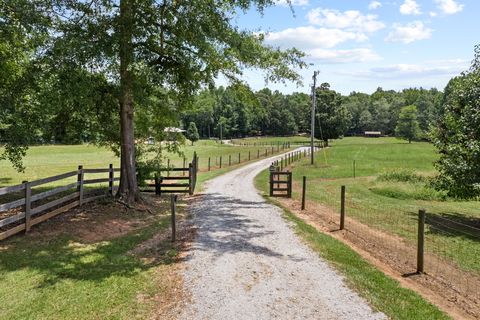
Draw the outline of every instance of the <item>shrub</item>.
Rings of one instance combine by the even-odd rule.
[[[415,173],[414,171],[410,170],[402,169],[398,169],[400,170],[396,170],[385,172],[379,175],[377,179],[380,181],[405,182],[412,183],[425,182],[426,178],[422,176]]]

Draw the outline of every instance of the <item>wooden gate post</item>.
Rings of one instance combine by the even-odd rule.
[[[417,273],[420,273],[419,274],[424,272],[424,241],[425,219],[426,213],[425,209],[420,209],[418,215],[418,234],[417,255]]]
[[[288,181],[287,190],[288,188],[287,193],[287,197],[290,198],[292,197],[292,172],[288,172],[288,176],[287,174],[288,179],[287,179]]]
[[[273,196],[274,180],[274,173],[270,171],[270,196]]]
[[[344,229],[345,217],[345,186],[343,186],[345,185],[341,186],[341,200],[340,225],[340,230],[342,230]]]
[[[193,164],[191,163],[189,163],[189,171],[188,169],[189,177],[189,195],[193,195]]]

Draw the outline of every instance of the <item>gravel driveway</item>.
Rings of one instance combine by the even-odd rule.
[[[282,209],[265,202],[255,189],[253,180],[258,173],[269,166],[277,157],[272,157],[237,169],[212,180],[207,184],[205,194],[193,209],[195,216],[194,221],[199,230],[186,263],[185,280],[185,288],[191,295],[191,301],[181,313],[180,319],[381,319],[387,318],[382,314],[374,312],[363,299],[344,285],[342,277],[298,238],[288,223],[281,217]]]

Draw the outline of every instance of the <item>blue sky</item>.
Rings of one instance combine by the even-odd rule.
[[[284,0],[277,0],[277,6],[269,8],[265,11],[263,16],[252,10],[235,18],[235,23],[242,28],[265,33],[267,44],[283,48],[296,47],[307,53],[306,62],[314,64],[306,70],[299,71],[304,79],[304,87],[298,87],[294,84],[267,84],[272,89],[277,89],[285,93],[296,91],[309,92],[313,70],[320,70],[318,82],[329,82],[334,89],[345,94],[355,91],[371,93],[378,87],[397,90],[410,87],[436,88],[443,90],[449,79],[467,69],[473,56],[474,45],[480,43],[478,32],[480,28],[480,0],[397,0],[393,1],[381,0],[292,0],[294,14]],[[261,71],[247,70],[244,75],[244,80],[255,90],[265,87]]]

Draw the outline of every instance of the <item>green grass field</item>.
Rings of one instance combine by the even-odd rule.
[[[377,229],[400,236],[414,244],[416,240],[417,220],[418,209],[427,209],[427,250],[433,251],[446,257],[463,269],[480,273],[480,265],[477,258],[480,254],[480,210],[479,201],[458,201],[444,197],[445,195],[430,188],[425,179],[436,174],[433,164],[437,156],[432,145],[425,142],[415,142],[411,144],[394,138],[364,138],[352,137],[333,141],[332,147],[318,152],[315,157],[315,166],[311,166],[308,158],[292,164],[292,168],[297,186],[294,190],[293,197],[299,200],[302,175],[307,177],[307,199],[322,203],[338,211],[340,200],[340,187],[345,184],[347,191],[347,215]],[[391,173],[416,177],[420,181],[402,181],[402,179],[380,179],[393,174]],[[263,187],[267,186],[267,174],[265,171],[260,177]],[[449,219],[443,224],[429,224],[429,221],[445,221],[440,219]],[[356,167],[354,179],[354,160]]]
[[[13,169],[10,163],[6,161],[0,161],[0,187],[17,184],[23,181],[31,181],[75,170],[77,169],[78,165],[82,165],[86,168],[107,168],[111,162],[117,168],[119,165],[119,159],[108,149],[90,145],[49,145],[45,146],[36,146],[30,147],[24,160],[24,164],[26,168],[25,172],[20,173]],[[251,160],[257,159],[257,154],[264,158],[266,150],[269,157],[272,151],[272,147],[235,146],[226,144],[222,144],[209,140],[199,140],[193,147],[189,143],[180,149],[189,163],[192,159],[195,150],[199,158],[199,165],[200,171],[206,171],[208,168],[208,158],[210,157],[211,168],[219,167],[220,157],[222,157],[222,168],[228,167],[230,157],[232,165],[238,164],[238,156],[240,152],[240,159],[242,163],[248,160],[249,152]],[[171,165],[177,167],[183,166],[183,158],[176,154],[166,154],[171,161]],[[66,181],[60,181],[56,184],[64,184]],[[91,178],[96,178],[101,176],[91,176]],[[273,151],[277,152],[276,146]]]

